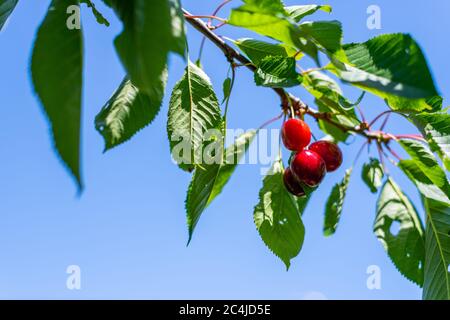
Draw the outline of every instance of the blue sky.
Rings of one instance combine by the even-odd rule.
[[[125,144],[103,155],[103,142],[93,125],[94,117],[121,81],[124,71],[113,49],[112,40],[122,29],[112,12],[99,4],[98,8],[113,22],[109,28],[97,24],[89,11],[84,10],[85,56],[83,131],[83,170],[86,188],[81,197],[77,198],[75,185],[54,155],[45,118],[32,92],[29,73],[29,60],[36,29],[44,17],[49,1],[21,1],[5,29],[0,33],[2,73],[0,80],[2,106],[0,110],[0,298],[28,298],[89,299],[220,298],[299,299],[318,296],[334,299],[419,299],[422,291],[397,272],[372,232],[376,199],[360,181],[360,160],[351,181],[340,226],[335,236],[324,239],[322,232],[324,204],[332,186],[352,163],[361,141],[343,147],[346,158],[342,169],[328,177],[315,194],[304,216],[306,235],[303,250],[293,262],[290,271],[286,272],[284,265],[265,248],[253,224],[252,214],[261,184],[260,166],[244,165],[239,168],[222,194],[203,215],[190,246],[186,248],[187,234],[184,209],[185,192],[191,177],[172,164],[166,134],[167,99],[154,123]],[[450,80],[448,76],[450,49],[448,39],[450,2],[444,0],[428,2],[426,11],[414,1],[376,1],[382,12],[382,30],[368,30],[366,9],[373,1],[354,0],[342,1],[315,1],[334,5],[334,14],[318,13],[314,19],[337,19],[343,22],[346,43],[362,41],[381,33],[410,32],[426,52],[438,87],[444,97],[449,95]],[[229,112],[229,128],[253,128],[278,114],[279,102],[270,90],[255,87],[250,73],[240,69]],[[207,43],[204,54],[203,64],[219,94],[228,69],[225,60],[218,50]],[[209,14],[219,1],[205,0],[184,0],[183,5],[193,13]],[[70,264],[81,267],[81,290],[68,290],[66,269]],[[381,268],[381,290],[368,290],[366,268],[375,264]],[[385,109],[383,102],[375,97],[366,97],[362,107],[369,119]],[[183,72],[184,63],[179,57],[171,57],[168,93]],[[416,191],[394,168],[390,172],[420,208]],[[394,133],[413,133],[414,129],[400,117],[387,126]],[[233,38],[255,35],[226,26],[218,32]],[[188,32],[192,55],[196,58],[200,36],[190,28]],[[346,95],[355,100],[360,92],[343,85]],[[295,92],[311,104],[311,98],[298,88]],[[285,4],[299,4],[296,0]]]

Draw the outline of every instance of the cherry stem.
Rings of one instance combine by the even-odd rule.
[[[366,120],[365,116],[363,112],[359,106],[358,104],[357,109],[359,111],[361,118],[363,122],[366,122]]]
[[[388,122],[392,113],[388,113],[383,122],[379,130],[382,131],[384,129]]]
[[[199,50],[198,59],[198,61],[200,61],[202,57],[203,51],[206,41],[206,37],[204,36],[202,39]]]
[[[365,141],[362,145],[357,154],[354,160],[353,165],[354,166],[355,166],[363,151],[366,145],[369,145],[369,141]]]
[[[281,113],[281,114],[267,121],[261,125],[258,129],[259,130],[260,130],[275,122],[283,117],[284,113]]]
[[[395,135],[394,137],[397,139],[411,139],[420,141],[425,142],[426,142],[425,138],[421,135],[417,134],[406,134],[404,135]]]
[[[284,113],[291,107],[303,117],[306,114],[317,120],[327,122],[343,132],[351,132],[364,137],[370,142],[375,140],[379,143],[385,143],[389,141],[403,138],[407,138],[421,140],[425,140],[419,135],[404,135],[396,136],[380,131],[371,131],[370,127],[384,115],[390,113],[397,112],[392,110],[385,111],[379,115],[369,124],[362,122],[355,126],[344,125],[334,120],[331,113],[325,112],[320,112],[312,108],[295,96],[281,88],[271,88],[280,98],[283,111]],[[199,18],[217,19],[213,16],[197,16],[191,15],[187,10],[183,9],[184,16],[187,23],[188,23],[203,35],[217,47],[221,50],[230,63],[240,63],[252,72],[257,70],[256,66],[246,57],[238,51],[226,43],[225,40],[210,30],[207,24]],[[219,18],[222,22],[226,22],[226,19]],[[399,114],[404,116],[401,112]]]
[[[215,16],[216,16],[223,7],[232,1],[233,0],[226,0],[222,2],[215,10],[212,15]]]
[[[380,142],[377,142],[377,148],[379,156],[380,161],[383,169],[386,174],[388,174],[388,171],[384,160],[382,147]]]
[[[198,62],[199,61],[201,60],[204,47],[206,40],[206,36],[203,36],[200,46],[198,58]],[[226,0],[216,8],[212,15],[212,16],[216,16],[223,7],[228,3],[232,1],[233,0]],[[226,22],[222,22],[222,23],[214,27],[211,26],[212,19],[209,19],[208,23],[208,27],[212,30],[213,30],[217,29],[226,24]]]
[[[385,146],[387,149],[397,160],[402,161],[402,158],[387,144],[385,144]]]
[[[395,112],[392,110],[388,110],[386,111],[385,111],[381,113],[372,120],[369,124],[369,128],[373,126],[377,121],[385,115],[391,113]]]
[[[221,22],[221,23],[215,26],[212,26],[208,27],[212,30],[214,30],[218,29],[227,24],[227,22]]]

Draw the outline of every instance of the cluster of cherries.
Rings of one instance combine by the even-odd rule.
[[[303,185],[313,188],[318,186],[324,178],[327,172],[332,172],[338,169],[343,161],[342,152],[336,144],[328,141],[318,141],[309,145],[311,140],[311,132],[309,126],[303,121],[299,119],[293,118],[286,121],[283,125],[281,135],[285,147],[296,153],[291,157],[290,166],[285,170],[284,177],[284,183],[287,190],[292,194],[298,197],[306,195]]]

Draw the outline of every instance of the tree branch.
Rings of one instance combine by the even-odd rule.
[[[252,64],[252,62],[239,52],[230,46],[221,38],[217,35],[208,27],[206,23],[199,19],[195,18],[187,11],[183,9],[184,16],[186,21],[209,40],[219,48],[223,52],[227,59],[230,63],[239,62],[250,70],[250,71],[255,72],[257,68]],[[277,88],[272,89],[280,96],[282,103],[289,103],[287,96],[289,96],[285,90]]]
[[[360,135],[369,140],[374,140],[382,142],[386,142],[392,139],[392,137],[382,132],[371,132],[368,125],[363,122],[356,126],[355,127],[343,125],[332,120],[330,113],[322,113],[310,107],[297,97],[289,93],[285,90],[281,88],[272,88],[273,91],[279,96],[283,110],[287,112],[292,104],[295,111],[297,111],[301,114],[307,114],[317,120],[321,120],[326,122],[345,132],[352,132]],[[238,62],[253,72],[257,70],[256,66],[246,57],[229,45],[220,37],[212,31],[205,22],[191,15],[187,10],[183,9],[183,13],[186,21],[193,27],[202,34],[223,52],[228,61],[233,64]]]

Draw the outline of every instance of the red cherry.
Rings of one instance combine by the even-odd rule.
[[[306,194],[300,183],[296,178],[292,172],[290,168],[287,168],[284,173],[283,178],[284,184],[286,188],[289,192],[295,196],[300,197],[304,196]]]
[[[332,172],[336,170],[341,166],[343,159],[342,153],[339,147],[334,143],[326,141],[318,141],[310,145],[308,149],[315,152],[320,155],[325,162],[327,171]]]
[[[326,172],[326,166],[324,160],[318,154],[313,151],[309,150],[304,150],[296,155],[291,164],[292,171],[298,180],[311,187],[315,187],[319,185],[325,176]]]
[[[309,126],[303,121],[299,119],[290,119],[284,123],[282,127],[282,139],[284,144],[286,148],[292,151],[301,151],[310,143],[311,139],[311,132]]]

